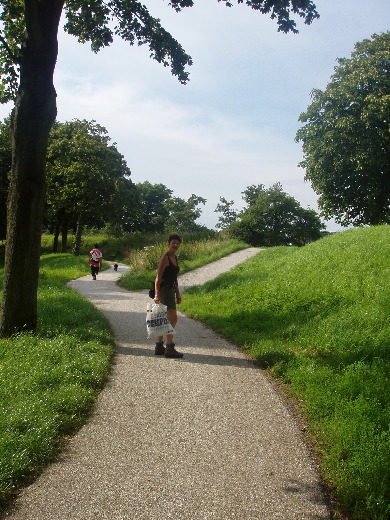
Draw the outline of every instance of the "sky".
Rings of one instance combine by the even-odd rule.
[[[315,0],[320,17],[309,26],[298,21],[299,34],[286,34],[277,31],[277,22],[242,4],[229,8],[216,0],[194,0],[195,5],[177,13],[163,0],[143,0],[152,15],[161,19],[162,24],[193,58],[188,85],[183,85],[163,66],[150,58],[147,46],[131,46],[118,38],[108,47],[95,54],[87,43],[82,45],[73,37],[59,30],[59,52],[54,81],[57,92],[58,121],[65,122],[75,118],[93,120],[105,127],[130,169],[133,182],[162,183],[173,191],[173,196],[187,199],[193,194],[208,199],[197,222],[213,229],[220,215],[214,211],[221,197],[234,201],[234,209],[239,210],[245,206],[241,193],[249,186],[263,184],[266,188],[277,182],[305,208],[318,209],[316,196],[298,163],[303,159],[302,144],[295,142],[295,133],[301,125],[298,119],[311,103],[312,89],[325,89],[337,65],[337,58],[350,57],[357,42],[390,29],[390,0]],[[7,117],[12,107],[0,104],[0,118]],[[333,220],[325,223],[329,232],[341,229]]]

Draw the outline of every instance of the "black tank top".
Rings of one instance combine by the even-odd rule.
[[[163,286],[165,285],[174,286],[175,283],[177,283],[177,276],[180,270],[178,265],[173,264],[168,254],[167,256],[169,261],[169,264],[164,270],[162,277],[161,285]],[[177,262],[177,258],[175,255],[176,260]]]

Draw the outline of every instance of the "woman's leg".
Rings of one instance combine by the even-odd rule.
[[[176,309],[167,309],[167,313],[170,323],[171,324],[174,329],[177,323],[177,313]],[[167,343],[173,343],[173,336],[172,334],[168,334],[167,337]]]
[[[172,333],[167,335],[167,340],[165,353],[165,357],[174,358],[179,358],[183,357],[183,354],[175,350],[175,345],[173,342],[173,337]],[[176,309],[168,309],[167,312],[168,317],[173,328],[176,326],[177,322],[177,314]]]
[[[156,341],[155,354],[158,355],[162,355],[165,353],[165,349],[163,345],[163,336],[158,336],[157,338],[156,336]],[[167,315],[170,322],[173,328],[176,326],[177,320],[177,314],[176,309],[167,309]],[[173,344],[173,335],[171,334],[167,334],[167,344]]]

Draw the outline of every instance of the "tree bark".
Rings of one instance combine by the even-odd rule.
[[[60,230],[60,226],[58,222],[57,221],[56,227],[54,232],[53,245],[53,253],[57,253],[58,251],[59,238]]]
[[[69,230],[69,223],[66,216],[63,217],[63,218],[61,234],[62,238],[61,245],[61,253],[66,253],[67,251],[68,232]]]
[[[84,226],[83,221],[83,216],[84,215],[80,214],[77,223],[77,227],[76,229],[74,246],[73,251],[73,255],[75,256],[79,256],[81,247],[82,235]]]
[[[7,236],[2,306],[0,322],[0,336],[9,336],[18,331],[35,329],[37,324],[37,297],[43,204],[45,192],[45,166],[48,137],[56,116],[56,94],[53,83],[53,76],[58,52],[57,33],[64,0],[25,0],[26,38],[22,51],[20,67],[20,84],[12,116],[12,165],[7,214]]]

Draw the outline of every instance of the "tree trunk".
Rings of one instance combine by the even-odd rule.
[[[11,180],[8,199],[7,224],[7,236],[2,306],[0,325],[0,336],[9,336],[18,331],[35,329],[37,324],[37,297],[43,204],[45,192],[45,168],[47,145],[49,133],[56,116],[56,94],[53,84],[53,75],[58,52],[57,33],[64,0],[25,0],[26,40],[22,52],[20,67],[20,83],[12,119],[12,161]]]
[[[61,244],[61,253],[65,253],[67,252],[68,244],[68,238],[69,226],[69,222],[66,220],[65,219],[62,223],[62,227]]]
[[[81,243],[83,230],[83,217],[84,216],[80,215],[77,224],[76,234],[75,235],[75,239],[73,251],[74,256],[79,256],[80,254]]]
[[[66,253],[67,251],[67,244],[69,227],[69,223],[67,217],[64,212],[62,224],[62,231],[61,229],[62,236],[61,249],[61,253]]]
[[[60,227],[59,222],[57,222],[54,234],[53,245],[53,253],[57,253],[58,251],[59,235],[60,231]]]

